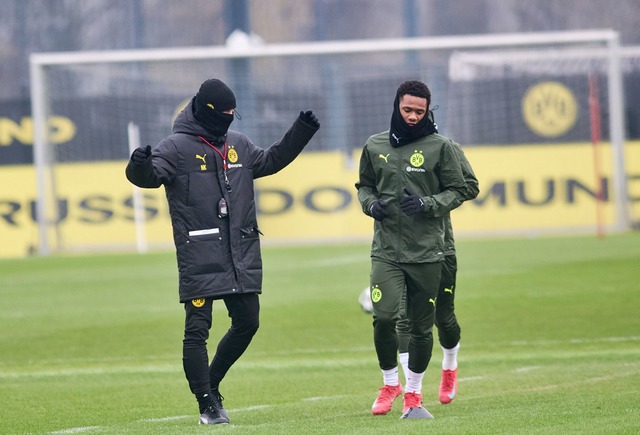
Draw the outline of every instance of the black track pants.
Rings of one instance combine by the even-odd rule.
[[[231,321],[231,326],[218,344],[211,366],[208,361],[207,342],[212,322],[212,299],[199,299],[185,303],[185,330],[183,344],[183,368],[191,390],[196,397],[200,397],[204,394],[210,393],[211,387],[217,387],[235,361],[244,353],[256,332],[259,326],[259,300],[257,294],[239,294],[225,297],[224,301]]]

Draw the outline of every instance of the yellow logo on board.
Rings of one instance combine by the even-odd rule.
[[[573,127],[577,120],[578,114],[578,105],[573,93],[568,87],[561,83],[553,81],[545,81],[532,86],[525,92],[521,102],[523,119],[527,126],[535,133],[544,137],[557,137],[565,134]]]

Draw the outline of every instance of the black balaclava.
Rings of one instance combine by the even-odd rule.
[[[236,108],[236,99],[232,90],[224,83],[217,79],[210,79],[203,82],[192,103],[194,117],[198,123],[207,130],[211,137],[217,145],[221,145],[225,142],[228,129],[234,118],[234,114],[227,114],[222,112]]]
[[[394,104],[394,108],[391,120],[391,124],[389,132],[389,139],[392,146],[397,147],[408,144],[438,131],[433,120],[433,116],[432,112],[428,110],[424,117],[414,126],[409,126],[404,120],[400,112],[399,103],[401,97],[397,92]],[[427,108],[431,102],[427,101]]]

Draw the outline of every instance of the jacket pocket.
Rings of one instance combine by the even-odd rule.
[[[224,266],[225,262],[222,239],[217,228],[197,230],[190,231],[184,246],[181,257],[187,273],[192,274],[203,274],[221,272],[225,270]]]
[[[240,230],[242,242],[241,243],[243,259],[244,259],[246,270],[261,269],[262,265],[260,247],[260,242],[259,238],[262,233],[256,226],[241,228]]]

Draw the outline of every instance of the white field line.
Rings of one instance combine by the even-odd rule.
[[[513,371],[516,373],[523,373],[537,370],[541,368],[541,366],[527,366],[523,367],[517,368]]]
[[[485,376],[470,376],[468,377],[462,377],[458,379],[458,382],[466,382],[478,380],[481,380],[485,378]]]
[[[625,342],[634,341],[640,341],[640,336],[629,336],[627,337],[613,337],[591,338],[577,338],[565,340],[547,340],[525,341],[514,341],[510,343],[513,346],[533,346],[531,345],[539,346],[573,344],[607,343]]]
[[[159,366],[151,365],[121,366],[111,367],[88,367],[54,369],[31,371],[12,371],[0,372],[0,379],[8,379],[36,377],[54,377],[67,376],[90,375],[121,374],[119,373],[169,373],[179,371],[179,367],[174,364],[168,364]]]
[[[363,346],[347,348],[328,348],[306,349],[286,349],[278,351],[260,352],[255,352],[254,355],[259,356],[282,356],[303,355],[307,354],[312,355],[321,353],[330,354],[342,354],[346,353],[369,352],[374,351],[373,344],[370,346]]]
[[[191,418],[195,418],[194,417],[193,415],[184,415],[180,416],[171,416],[158,418],[154,418],[142,419],[138,421],[145,422],[153,422],[151,423],[159,422],[163,422],[179,420]]]
[[[94,431],[101,430],[101,426],[89,426],[85,427],[81,427],[65,429],[57,431],[51,432],[49,433],[54,434],[67,434],[78,433]]]
[[[234,409],[230,409],[229,412],[246,412],[259,410],[268,409],[273,407],[273,405],[254,405],[252,406]]]
[[[498,396],[504,397],[506,395],[527,392],[532,392],[553,391],[562,390],[567,385],[574,387],[580,385],[606,383],[618,379],[628,377],[635,377],[639,375],[640,371],[636,370],[630,370],[632,371],[618,372],[614,374],[597,377],[581,380],[582,381],[569,380],[565,383],[555,384],[541,385],[528,388],[520,388],[504,389],[495,394],[480,394],[471,396],[467,395],[465,396],[465,400],[473,401],[474,400],[486,400],[486,399]]]
[[[166,364],[136,365],[118,365],[111,367],[83,367],[36,370],[31,371],[25,370],[0,370],[0,379],[12,379],[34,377],[48,377],[115,374],[124,373],[171,373],[181,371],[181,367],[178,363],[168,362]],[[359,366],[371,362],[372,355],[363,355],[358,358],[324,358],[312,361],[286,361],[276,360],[272,361],[250,362],[239,361],[237,366],[252,369],[275,368],[281,369],[285,368],[316,367],[326,368]],[[640,341],[640,336],[629,336],[627,337],[579,338],[564,340],[516,341],[508,344],[512,346],[543,346],[600,343],[611,343]],[[374,350],[369,347],[356,347],[348,349],[291,349],[280,352],[266,352],[262,355],[266,357],[272,356],[327,354],[334,354],[354,352],[363,352],[370,353]],[[466,357],[468,361],[473,361],[473,357]]]
[[[628,371],[624,372],[618,372],[614,375],[608,375],[587,379],[580,381],[570,381],[566,383],[572,386],[598,383],[610,382],[616,379],[626,377],[633,376],[637,376],[639,372],[637,371]],[[550,391],[557,390],[563,388],[563,384],[552,384],[548,385],[543,385],[526,389],[520,391],[530,391],[534,392],[545,391]]]
[[[178,420],[191,419],[197,420],[198,416],[194,414],[195,415],[189,415],[171,416],[155,418],[141,419],[137,422],[150,423],[159,423]],[[64,429],[48,433],[52,434],[67,434],[97,431],[104,429],[100,426],[89,426],[85,427],[80,427]],[[274,406],[272,405],[257,405],[234,409],[229,409],[228,411],[233,413],[246,412],[271,408]]]
[[[333,400],[338,399],[342,399],[346,398],[353,397],[353,395],[336,395],[332,396],[320,396],[304,398],[301,400],[304,402],[312,401],[310,402],[316,401]]]

